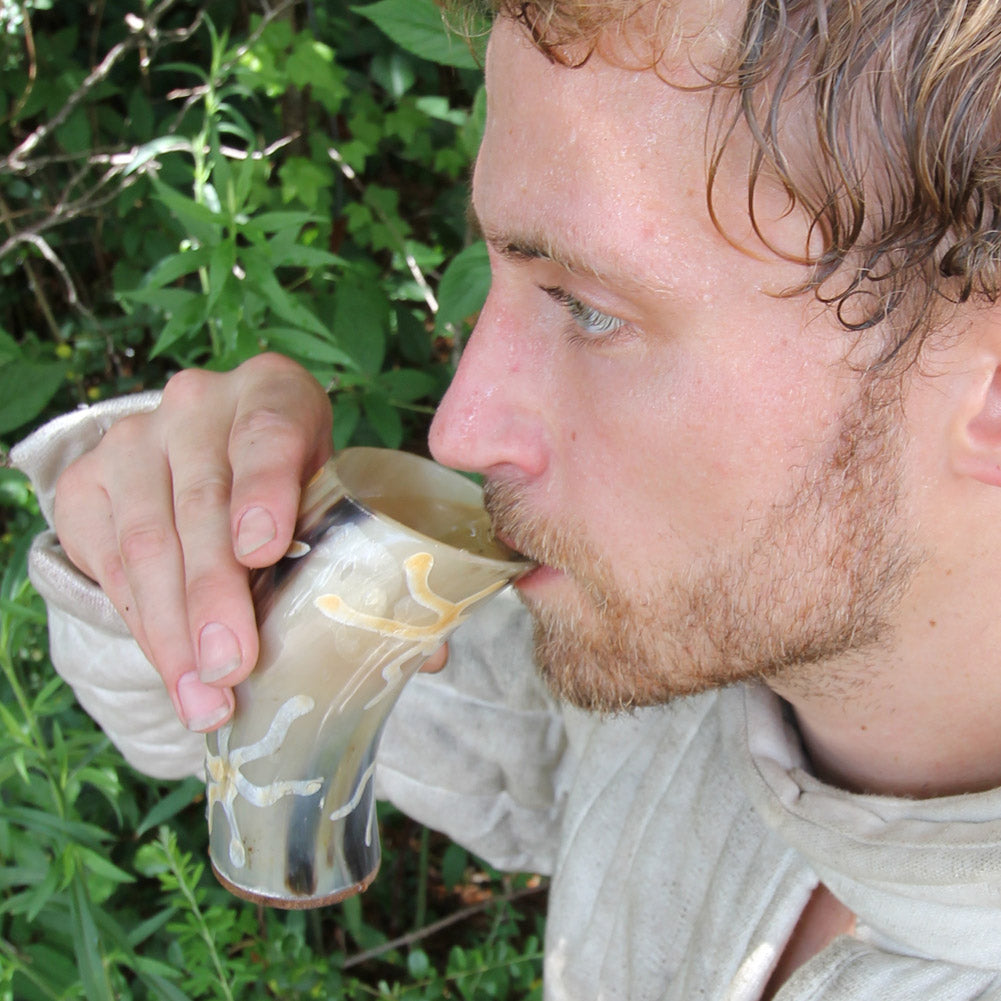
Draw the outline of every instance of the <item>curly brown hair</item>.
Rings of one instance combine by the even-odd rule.
[[[864,331],[888,319],[880,361],[916,357],[918,347],[943,316],[946,304],[973,301],[995,303],[1001,295],[1001,0],[748,0],[742,30],[723,63],[706,71],[706,84],[729,111],[708,152],[708,200],[711,212],[716,171],[736,124],[743,121],[755,141],[748,171],[748,202],[753,222],[755,186],[766,176],[778,178],[793,203],[805,210],[822,249],[810,260],[810,278],[789,294],[811,289],[850,330]],[[453,13],[485,8],[520,21],[550,59],[573,66],[585,62],[610,33],[621,33],[638,14],[649,37],[651,69],[674,42],[670,35],[679,0],[445,0]],[[799,107],[795,138],[785,108]],[[801,122],[811,122],[804,145]]]

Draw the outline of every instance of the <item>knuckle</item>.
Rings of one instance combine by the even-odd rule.
[[[140,524],[123,529],[119,536],[119,553],[125,568],[138,568],[161,561],[169,553],[171,544],[167,532],[157,525]]]
[[[218,374],[196,369],[184,369],[172,376],[167,382],[163,390],[161,408],[168,409],[185,409],[198,406],[218,392]]]
[[[268,378],[279,377],[283,376],[300,378],[308,373],[297,363],[285,356],[274,352],[264,352],[247,360],[242,366],[245,372],[252,374],[256,377],[261,376]]]
[[[190,483],[185,484],[177,489],[174,500],[175,516],[181,521],[198,523],[210,513],[229,506],[231,487],[229,479],[217,476],[207,476]]]
[[[273,393],[292,402],[297,406],[310,410],[330,407],[326,391],[313,375],[296,362],[284,356],[272,353],[265,353],[252,359],[244,364],[256,366],[251,373],[255,383],[267,385]]]
[[[129,589],[124,565],[120,554],[112,551],[105,554],[100,564],[99,573],[99,582],[103,590],[112,597],[128,593]]]
[[[106,457],[110,454],[125,451],[131,451],[148,443],[150,432],[150,420],[148,414],[135,414],[124,417],[113,424],[107,431],[101,441],[90,455],[94,456],[96,461],[98,457]],[[87,469],[87,455],[77,462],[83,470]]]
[[[297,422],[279,408],[267,406],[258,406],[237,417],[233,425],[231,436],[231,445],[252,447],[263,442],[272,447],[276,446],[283,450],[301,450],[303,442],[304,432]]]
[[[193,610],[218,606],[220,601],[220,596],[228,593],[246,582],[246,573],[240,578],[230,571],[216,567],[191,574],[186,582],[186,591],[189,607]]]

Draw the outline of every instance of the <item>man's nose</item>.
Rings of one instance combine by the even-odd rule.
[[[533,479],[546,472],[551,437],[547,431],[549,415],[546,385],[551,377],[552,359],[547,357],[546,344],[519,321],[516,312],[506,307],[496,291],[492,291],[461,357],[456,374],[434,417],[429,436],[430,450],[438,462],[451,467],[489,475]]]

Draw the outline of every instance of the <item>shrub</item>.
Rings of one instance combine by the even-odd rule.
[[[156,385],[181,366],[228,368],[266,348],[302,361],[329,389],[335,411],[335,442],[421,447],[429,415],[447,383],[467,322],[481,306],[488,282],[483,246],[472,239],[466,223],[467,175],[482,127],[484,102],[477,60],[465,43],[446,34],[432,0],[380,0],[363,6],[281,0],[258,15],[245,0],[0,0],[0,215],[0,451],[54,411]],[[365,896],[320,912],[274,912],[235,900],[207,875],[203,789],[198,782],[159,783],[132,772],[80,708],[47,661],[44,607],[26,580],[25,553],[41,522],[32,493],[18,473],[0,468],[0,921],[0,999],[85,998],[523,998],[539,996],[543,883],[537,877],[501,875],[441,837],[383,806],[384,874]]]

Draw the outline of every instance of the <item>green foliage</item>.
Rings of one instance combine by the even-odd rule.
[[[0,184],[0,450],[50,414],[85,402],[161,384],[171,372],[190,364],[225,369],[266,348],[296,357],[328,387],[335,407],[335,444],[420,442],[466,329],[486,296],[486,257],[466,229],[467,176],[482,131],[484,100],[477,63],[464,43],[445,35],[434,0],[382,0],[372,4],[277,2],[263,18],[236,0],[0,0]],[[387,807],[381,808],[383,874],[364,896],[316,913],[268,911],[234,899],[207,872],[203,789],[200,782],[158,783],[131,771],[52,670],[47,653],[44,607],[26,580],[26,550],[43,523],[23,477],[0,467],[0,1001],[52,999],[527,998],[540,997],[543,885],[533,877],[503,875]]]
[[[466,216],[468,174],[481,134],[485,107],[478,61],[482,54],[446,31],[434,0],[388,0],[356,5],[285,0],[263,15],[251,15],[235,0],[107,0],[94,8],[33,2],[0,6],[0,148],[11,150],[0,162],[0,371],[0,401],[0,436],[22,433],[43,417],[78,403],[158,384],[178,368],[196,365],[225,370],[266,349],[300,360],[329,389],[338,419],[337,443],[418,444],[448,379],[463,332],[482,304],[488,280],[484,253],[471,248]],[[464,260],[466,269],[451,282],[446,276]]]

